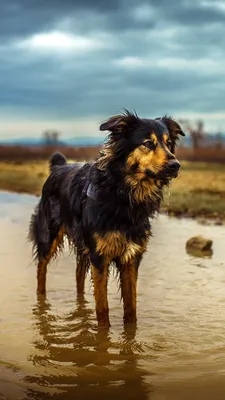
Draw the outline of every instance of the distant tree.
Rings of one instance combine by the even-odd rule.
[[[43,132],[43,136],[45,144],[48,145],[56,146],[59,142],[60,133],[58,131],[54,130],[47,130]]]
[[[185,130],[189,132],[191,139],[192,144],[192,148],[195,150],[202,146],[202,143],[205,139],[204,123],[202,120],[198,120],[195,127],[191,125],[189,120],[180,120],[179,122],[183,124],[184,124]]]
[[[217,149],[221,149],[223,146],[223,136],[221,132],[218,132],[215,136],[215,146]]]
[[[205,138],[204,129],[204,125],[203,121],[199,120],[198,122],[197,120],[197,124],[196,128],[192,128],[190,129],[190,133],[192,141],[192,145],[193,149],[197,149],[197,148],[201,147],[202,142]]]

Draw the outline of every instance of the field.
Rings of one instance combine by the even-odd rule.
[[[162,210],[170,215],[204,218],[213,218],[217,223],[221,223],[225,221],[225,164],[182,161],[180,176],[172,182],[169,188],[165,188],[165,199]],[[22,193],[27,193],[36,195],[40,195],[41,191],[42,185],[48,174],[48,161],[39,160],[37,161],[9,161],[11,162],[0,161],[0,189]]]
[[[172,182],[171,187],[166,191],[164,209],[171,215],[194,217],[204,217],[216,219],[219,222],[225,221],[225,164],[192,162],[183,161],[181,164],[181,169],[180,176]]]

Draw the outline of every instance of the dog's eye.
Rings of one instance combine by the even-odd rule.
[[[154,150],[156,148],[156,144],[152,141],[150,140],[145,142],[144,141],[143,146],[144,146],[149,149]]]
[[[173,148],[172,147],[172,143],[169,139],[166,144],[169,149]]]

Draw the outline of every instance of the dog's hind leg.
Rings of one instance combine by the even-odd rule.
[[[88,255],[82,247],[80,249],[78,246],[77,250],[77,254],[76,261],[77,262],[76,269],[76,278],[77,296],[78,298],[82,298],[84,294],[85,280],[86,276],[90,263],[89,257]]]
[[[38,256],[37,277],[37,293],[40,294],[45,294],[46,290],[46,283],[47,265],[56,254],[59,248],[62,246],[64,234],[65,234],[65,231],[62,227],[55,236],[54,239],[51,240],[49,244],[42,249],[41,250],[41,245],[40,243],[37,249]]]
[[[63,237],[66,232],[60,221],[60,209],[58,200],[54,198],[48,198],[40,201],[31,217],[28,238],[33,244],[33,254],[38,263],[37,270],[37,292],[43,294],[46,292],[46,281],[47,265],[63,244]]]

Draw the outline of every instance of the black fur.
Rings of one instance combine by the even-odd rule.
[[[127,175],[126,168],[128,156],[149,136],[150,132],[154,131],[160,143],[162,139],[162,132],[167,131],[172,141],[171,150],[165,149],[168,154],[166,159],[175,158],[173,154],[178,134],[184,134],[176,123],[176,132],[169,122],[174,121],[165,117],[159,120],[140,119],[136,114],[126,112],[109,120],[100,125],[100,130],[109,130],[110,133],[99,157],[95,162],[82,164],[67,164],[64,155],[55,152],[50,161],[50,174],[43,187],[41,199],[31,219],[30,228],[30,239],[33,243],[35,254],[39,262],[47,257],[54,241],[58,236],[59,232],[63,228],[72,246],[83,259],[86,269],[90,263],[101,272],[104,265],[104,256],[96,251],[96,242],[95,237],[96,233],[102,237],[109,232],[117,231],[126,237],[127,242],[132,242],[141,246],[148,239],[151,230],[149,218],[154,216],[159,210],[163,194],[163,188],[169,181],[170,177],[167,170],[167,165],[163,165],[158,174],[154,173],[150,179],[146,171],[145,183],[149,181],[149,190],[154,183],[158,190],[151,195],[150,189],[148,198],[138,200],[133,194],[133,189],[126,180]],[[139,252],[135,257],[135,264],[138,269],[144,250],[143,246],[143,252]],[[116,263],[117,267],[121,269],[121,260],[116,256],[109,261]],[[131,168],[129,174],[135,174],[139,165],[135,163]]]

